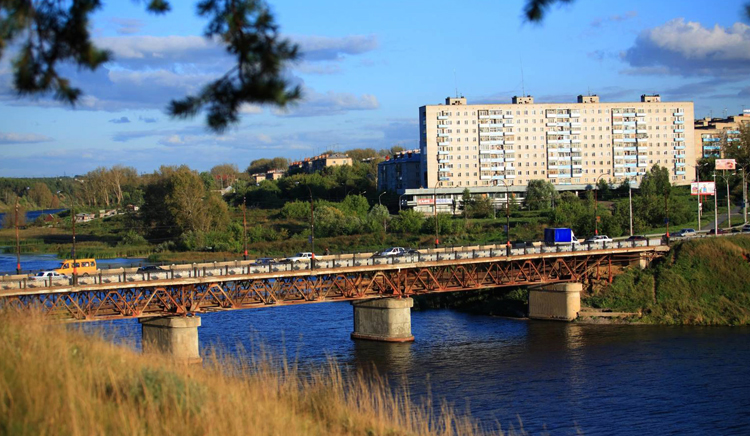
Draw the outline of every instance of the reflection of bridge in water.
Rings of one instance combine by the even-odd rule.
[[[580,306],[579,292],[582,284],[594,279],[612,279],[614,267],[644,264],[669,249],[658,240],[622,241],[600,246],[583,246],[575,248],[543,247],[507,250],[505,246],[473,247],[433,250],[420,254],[388,258],[374,258],[364,255],[325,256],[316,260],[312,272],[308,263],[290,264],[253,265],[251,261],[240,261],[204,264],[174,265],[163,271],[154,273],[137,273],[132,269],[102,270],[98,275],[78,278],[75,286],[52,281],[39,283],[22,276],[12,276],[1,279],[0,305],[16,309],[35,308],[53,317],[67,321],[87,321],[130,318],[149,318],[142,320],[144,340],[183,357],[198,358],[197,328],[200,324],[198,314],[211,311],[323,302],[352,301],[355,308],[354,338],[394,341],[412,340],[409,309],[412,305],[411,296],[431,293],[530,286],[535,286],[528,299],[532,318],[573,319]]]

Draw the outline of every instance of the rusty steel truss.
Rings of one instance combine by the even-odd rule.
[[[414,264],[356,267],[316,270],[314,276],[307,271],[194,278],[127,283],[87,285],[63,289],[29,290],[0,294],[0,305],[18,311],[35,308],[53,317],[68,321],[88,321],[145,317],[195,314],[212,311],[265,307],[271,305],[357,300],[384,297],[404,297],[432,293],[505,288],[563,282],[585,282],[589,279],[612,279],[612,265],[629,265],[640,256],[652,253],[613,250],[608,253],[586,252],[574,255],[519,256],[472,260],[435,261]]]

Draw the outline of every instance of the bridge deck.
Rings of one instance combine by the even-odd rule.
[[[379,265],[374,261],[361,265],[339,259],[316,262],[321,268],[288,269],[277,271],[248,272],[247,265],[238,265],[234,270],[218,268],[219,274],[205,276],[206,270],[192,268],[190,276],[127,281],[126,274],[110,276],[119,278],[107,282],[104,275],[88,278],[91,283],[80,283],[76,286],[24,287],[0,291],[0,305],[21,309],[36,307],[53,316],[72,321],[79,321],[173,315],[289,304],[354,300],[388,296],[398,297],[429,293],[508,287],[560,282],[583,281],[591,277],[611,276],[611,266],[628,264],[644,255],[653,256],[669,250],[665,245],[631,246],[617,248],[520,254],[509,256],[480,256],[476,250],[420,255],[417,262],[412,258],[392,258]]]

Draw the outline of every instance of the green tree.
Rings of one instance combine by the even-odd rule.
[[[28,194],[32,201],[36,204],[43,209],[47,208],[51,205],[53,196],[48,186],[44,183],[39,182],[33,185],[30,190]]]
[[[273,170],[286,170],[289,166],[289,160],[285,158],[281,157],[276,157],[271,159],[263,158],[251,161],[251,162],[246,171],[249,175],[263,173]]]
[[[285,67],[298,57],[298,47],[286,39],[280,37],[278,27],[267,5],[261,0],[201,0],[197,5],[198,15],[209,19],[203,34],[209,39],[220,42],[234,61],[234,66],[221,77],[208,84],[196,95],[169,103],[168,111],[172,117],[183,118],[192,117],[205,109],[207,125],[213,130],[219,132],[238,122],[240,110],[244,104],[270,104],[281,108],[301,97],[301,87],[292,85],[283,73]],[[42,1],[21,0],[0,2],[0,56],[8,45],[19,45],[18,54],[13,62],[13,86],[20,95],[35,95],[52,92],[56,99],[72,105],[83,95],[81,90],[72,86],[69,79],[60,74],[59,65],[71,64],[80,69],[94,70],[114,58],[110,52],[97,48],[91,40],[89,18],[103,6],[99,0]],[[172,8],[168,0],[148,0],[147,11],[163,15]]]
[[[473,208],[474,204],[474,199],[469,188],[465,188],[462,194],[461,206],[463,217],[466,222],[470,213]]]
[[[361,217],[365,217],[368,213],[370,207],[369,203],[365,197],[361,195],[348,195],[338,206],[339,209],[346,214],[353,215]]]
[[[743,124],[739,129],[740,135],[733,141],[729,141],[726,135],[722,138],[721,146],[723,157],[729,159],[735,159],[737,168],[743,168],[747,171],[750,170],[750,126],[745,125]]]
[[[424,215],[420,212],[415,211],[411,209],[400,210],[397,217],[393,222],[391,227],[394,232],[405,234],[412,234],[414,235],[419,234],[423,226],[425,219]]]
[[[476,218],[487,218],[493,216],[493,209],[492,198],[488,196],[475,196],[473,200],[472,211],[472,216]]]
[[[559,197],[557,191],[552,183],[546,180],[530,180],[527,185],[525,203],[530,210],[539,210],[551,207],[553,202]]]
[[[387,232],[388,228],[388,223],[391,218],[387,207],[376,203],[370,210],[367,215],[366,226],[369,231],[378,232]]]

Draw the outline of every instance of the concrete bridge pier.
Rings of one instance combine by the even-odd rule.
[[[198,329],[201,325],[201,318],[197,316],[188,317],[180,316],[144,318],[139,320],[142,327],[142,348],[144,353],[162,353],[171,357],[175,360],[191,364],[203,362],[199,352]]]
[[[580,298],[582,287],[582,283],[555,283],[541,286],[529,289],[529,318],[534,319],[550,320],[571,321],[576,319],[581,309]]]
[[[360,339],[389,342],[410,342],[414,340],[411,330],[411,316],[410,311],[414,301],[410,298],[381,298],[370,300],[352,302],[354,314],[354,331],[351,335],[351,339]]]

